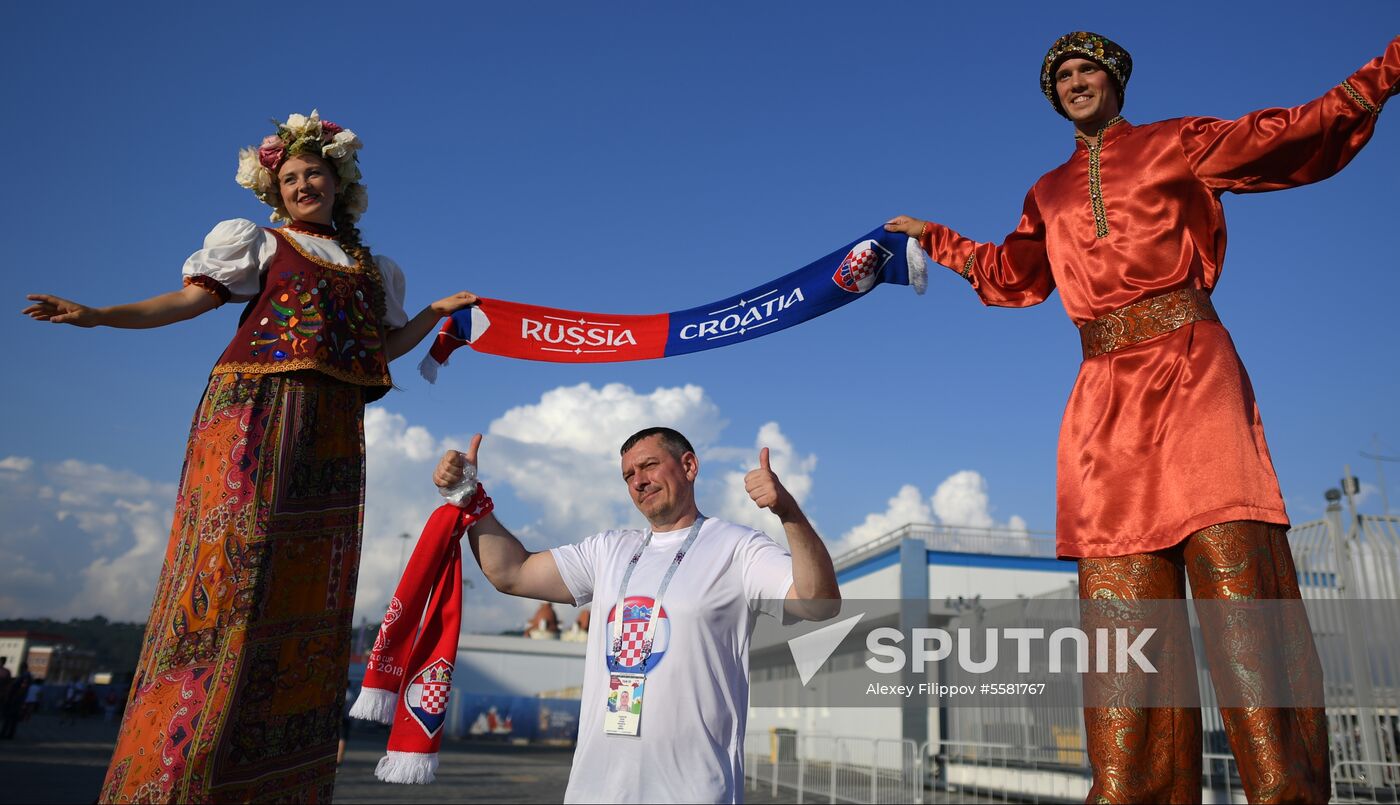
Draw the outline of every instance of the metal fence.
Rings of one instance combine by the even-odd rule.
[[[817,734],[797,735],[788,731],[777,730],[766,734],[751,734],[746,738],[745,757],[747,782],[751,789],[767,788],[774,799],[783,794],[797,802],[862,803],[915,803],[923,801],[925,769],[918,747],[911,740],[841,737]]]
[[[1379,786],[1390,789],[1393,803],[1400,798],[1400,689],[1400,606],[1366,606],[1366,600],[1400,600],[1400,516],[1353,516],[1350,528],[1343,529],[1340,505],[1333,505],[1324,519],[1294,528],[1289,535],[1305,602],[1354,602],[1353,606],[1308,606],[1323,668],[1324,683],[1327,691],[1334,787],[1341,791]]]

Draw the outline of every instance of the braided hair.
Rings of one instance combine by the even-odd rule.
[[[380,272],[369,247],[362,243],[361,234],[356,224],[357,215],[351,212],[349,207],[350,189],[358,184],[354,183],[343,183],[336,197],[332,212],[332,220],[335,230],[335,238],[341,247],[371,278],[372,302],[381,323],[387,314],[387,301]]]

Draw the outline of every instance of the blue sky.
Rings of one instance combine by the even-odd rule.
[[[412,309],[460,288],[502,298],[591,311],[646,313],[685,308],[740,291],[807,263],[899,212],[940,220],[979,240],[998,240],[1014,227],[1026,188],[1071,153],[1071,130],[1038,93],[1038,60],[1059,33],[1085,27],[1121,41],[1136,60],[1124,113],[1134,123],[1192,114],[1226,117],[1315,98],[1377,54],[1400,27],[1400,3],[1261,2],[1053,7],[1034,3],[334,4],[326,18],[248,5],[19,4],[7,12],[8,43],[0,54],[8,165],[0,199],[8,267],[0,279],[13,313],[0,319],[0,336],[15,349],[0,439],[0,614],[143,616],[158,568],[189,421],[210,366],[235,328],[235,306],[159,331],[84,330],[36,324],[18,315],[26,292],[50,292],[104,305],[178,288],[180,265],[217,221],[238,216],[265,222],[266,209],[233,181],[237,149],[268,134],[268,119],[313,109],[359,133],[370,208],[361,225],[367,242],[405,267]],[[426,474],[440,448],[487,429],[482,466],[504,519],[536,546],[574,540],[630,515],[605,448],[638,417],[669,418],[701,435],[705,509],[739,516],[731,476],[756,463],[757,443],[784,441],[775,457],[830,543],[846,546],[910,513],[1051,531],[1057,427],[1079,360],[1077,337],[1056,297],[1032,310],[987,310],[956,275],[936,269],[925,297],[895,286],[803,326],[727,349],[649,363],[574,366],[521,362],[460,351],[435,387],[415,375],[421,349],[393,367],[400,389],[373,407],[362,609],[379,611],[397,568],[400,531],[417,529],[435,501]],[[1400,280],[1395,233],[1400,142],[1389,111],[1370,146],[1339,176],[1312,187],[1226,200],[1231,246],[1215,301],[1249,369],[1294,522],[1316,518],[1347,462],[1370,488],[1362,509],[1379,511],[1375,466],[1357,451],[1400,455],[1400,379],[1394,311]],[[503,621],[517,617],[513,604],[474,590],[478,605]],[[1390,464],[1388,494],[1400,509],[1400,464]]]

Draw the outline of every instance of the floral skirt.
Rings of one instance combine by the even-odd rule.
[[[130,696],[100,802],[329,802],[333,791],[337,742],[343,712],[362,527],[364,463],[363,390],[310,372],[290,375],[213,375],[192,424],[170,538]]]

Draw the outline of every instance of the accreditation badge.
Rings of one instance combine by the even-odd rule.
[[[645,682],[645,674],[627,674],[614,672],[610,674],[607,708],[604,720],[605,734],[614,735],[638,736],[642,711]]]

